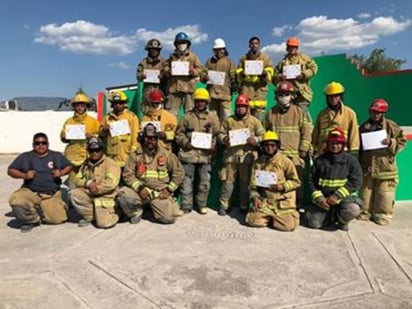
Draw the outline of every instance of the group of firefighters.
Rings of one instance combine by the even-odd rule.
[[[40,223],[58,224],[67,221],[65,206],[61,199],[60,185],[62,176],[68,175],[69,202],[81,217],[77,225],[82,227],[92,223],[101,228],[115,227],[121,216],[127,217],[132,225],[140,222],[144,209],[150,207],[156,221],[165,224],[174,223],[177,218],[195,209],[201,214],[208,213],[208,198],[211,185],[211,173],[217,157],[221,157],[219,176],[221,183],[218,214],[224,216],[236,206],[243,213],[248,226],[261,227],[271,225],[275,230],[294,231],[302,219],[309,228],[320,228],[332,225],[347,232],[349,222],[354,219],[371,220],[380,225],[389,224],[393,218],[395,190],[398,180],[395,156],[404,146],[406,141],[402,131],[396,123],[384,117],[389,107],[384,99],[374,100],[369,107],[370,118],[359,127],[354,110],[344,104],[344,86],[338,82],[330,82],[324,89],[327,106],[318,115],[313,126],[308,107],[313,95],[308,81],[317,73],[317,66],[313,59],[298,51],[300,41],[294,36],[286,41],[286,56],[274,67],[269,57],[259,50],[260,40],[256,36],[249,39],[249,51],[241,58],[237,67],[231,62],[223,39],[216,39],[213,47],[214,55],[202,66],[197,55],[190,50],[191,42],[187,34],[182,32],[175,36],[175,50],[166,61],[160,56],[161,42],[154,38],[146,43],[148,54],[137,66],[136,79],[144,83],[143,99],[141,103],[144,116],[140,119],[127,108],[128,99],[124,91],[113,91],[108,94],[111,110],[100,123],[86,112],[90,101],[86,94],[79,92],[70,100],[75,113],[62,126],[61,141],[68,144],[63,155],[48,149],[48,138],[43,132],[33,136],[33,150],[22,154],[11,163],[7,172],[11,177],[24,179],[23,186],[10,196],[10,204],[17,219],[22,222],[22,231],[27,232]],[[362,140],[370,132],[384,133],[375,148],[366,147]],[[266,112],[269,83],[275,84],[276,105]],[[84,137],[71,137],[68,129],[81,125]],[[230,106],[233,93],[238,93],[233,113]],[[304,187],[309,191],[310,201],[305,203]],[[195,88],[197,81],[205,82],[206,88]],[[181,108],[185,111],[183,117],[178,121]],[[310,163],[311,173],[305,173]],[[236,189],[238,198],[232,196]]]

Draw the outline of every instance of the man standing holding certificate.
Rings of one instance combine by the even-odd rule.
[[[249,226],[256,227],[264,227],[271,224],[274,229],[282,231],[294,231],[299,224],[299,214],[296,210],[296,196],[295,191],[301,184],[295,167],[292,161],[284,155],[279,152],[280,143],[278,135],[273,131],[268,131],[263,134],[262,142],[263,154],[259,156],[252,168],[252,174],[250,184],[250,196],[252,203],[252,207],[249,211],[246,217],[246,222]]]
[[[197,88],[194,94],[194,101],[195,106],[192,110],[185,114],[178,127],[176,134],[176,141],[180,148],[178,156],[183,165],[185,176],[181,188],[181,193],[182,199],[181,208],[185,213],[189,213],[193,208],[193,190],[195,193],[197,206],[200,214],[206,214],[208,210],[207,206],[208,196],[210,188],[211,170],[212,159],[216,150],[216,142],[220,124],[219,120],[215,111],[209,111],[207,107],[210,100],[209,92],[203,88]],[[198,188],[192,188],[195,181],[196,175],[199,177]]]
[[[248,212],[249,202],[249,185],[251,168],[258,155],[257,150],[257,146],[264,132],[263,126],[260,120],[249,114],[249,99],[245,94],[240,94],[236,101],[235,114],[227,118],[223,123],[218,137],[220,142],[225,146],[223,157],[223,165],[220,171],[220,178],[222,182],[220,201],[220,207],[218,214],[223,216],[227,214],[230,199],[236,183],[238,183],[239,193],[239,209],[244,213]]]
[[[72,165],[72,170],[69,175],[68,179],[70,188],[74,188],[73,179],[79,168],[87,158],[86,144],[87,140],[98,135],[100,125],[98,120],[87,114],[87,109],[90,104],[90,98],[84,93],[82,89],[79,89],[70,102],[74,110],[74,115],[65,121],[60,134],[61,142],[68,144],[65,148],[64,154]]]
[[[221,123],[232,114],[231,109],[231,100],[233,92],[237,91],[236,82],[236,66],[228,56],[228,53],[224,39],[219,38],[214,41],[213,51],[215,55],[208,59],[205,65],[207,75],[202,78],[202,81],[207,83],[207,88],[211,97],[211,101],[208,109],[217,111]]]
[[[144,82],[143,91],[142,110],[145,114],[147,108],[151,109],[150,108],[150,102],[149,95],[152,90],[157,89],[164,91],[166,81],[163,75],[163,69],[165,61],[160,54],[162,47],[161,42],[156,39],[150,39],[146,44],[145,49],[147,52],[147,57],[141,60],[137,67],[136,74],[136,78],[138,82]]]
[[[202,75],[203,68],[199,58],[190,48],[191,42],[188,35],[183,32],[179,32],[175,37],[174,43],[175,49],[166,62],[164,69],[164,76],[169,79],[166,92],[168,93],[168,103],[167,107],[178,119],[180,109],[183,104],[184,107],[184,111],[187,112],[193,108],[193,99],[192,97],[195,90],[196,79]]]
[[[267,103],[267,87],[269,83],[271,83],[274,72],[272,61],[268,56],[260,51],[260,39],[257,37],[252,37],[249,41],[249,51],[241,57],[236,71],[241,88],[239,93],[248,95],[250,101],[251,113],[262,121],[263,119]]]
[[[373,101],[369,109],[370,113],[370,118],[360,126],[361,145],[359,157],[363,172],[363,183],[360,192],[360,197],[363,202],[362,211],[358,219],[367,221],[371,220],[380,225],[386,225],[391,223],[394,214],[395,192],[398,181],[398,171],[395,159],[396,154],[405,146],[406,140],[400,127],[394,121],[384,118],[389,107],[387,102],[381,98]],[[375,146],[373,142],[378,142]]]
[[[114,91],[109,94],[108,99],[111,104],[112,110],[109,114],[106,115],[100,127],[100,136],[105,143],[106,147],[106,155],[111,158],[123,169],[126,163],[129,154],[137,149],[138,145],[137,137],[139,130],[139,121],[136,114],[127,109],[127,105],[128,99],[126,95],[123,91]]]
[[[309,121],[311,122],[311,117],[308,108],[311,102],[313,96],[313,92],[310,86],[310,79],[317,73],[318,67],[315,61],[309,56],[298,51],[299,45],[300,43],[298,37],[290,37],[286,43],[286,49],[287,53],[281,61],[277,64],[273,81],[274,85],[282,81],[290,81],[297,90],[297,94],[295,104],[301,107]]]

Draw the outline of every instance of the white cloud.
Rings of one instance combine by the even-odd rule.
[[[299,38],[301,42],[301,50],[312,55],[318,55],[322,53],[338,52],[342,52],[375,44],[378,41],[384,36],[392,35],[404,31],[412,25],[412,19],[398,20],[392,17],[377,17],[369,21],[361,22],[353,18],[341,19],[332,19],[325,16],[313,16],[301,20],[296,26],[291,28],[291,32]],[[285,52],[285,42],[278,43],[263,47],[262,50],[273,56],[281,57]]]
[[[149,39],[156,38],[160,41],[163,47],[170,50],[175,49],[173,44],[174,38],[177,33],[182,32],[186,33],[189,37],[193,45],[194,44],[199,44],[207,41],[208,37],[207,33],[201,33],[199,25],[185,25],[174,28],[169,28],[164,31],[160,32],[150,31],[146,29],[141,28],[136,31],[135,36],[136,40],[145,44]]]
[[[133,53],[139,44],[145,45],[146,41],[152,38],[158,38],[166,49],[172,49],[174,37],[178,32],[186,32],[189,36],[193,44],[197,44],[205,42],[209,36],[205,33],[201,33],[199,25],[187,25],[174,28],[169,28],[162,32],[158,32],[147,30],[142,28],[137,30],[133,35],[119,35],[112,32],[103,25],[98,25],[82,20],[65,23],[60,25],[54,24],[50,24],[42,26],[39,31],[34,40],[37,43],[57,46],[62,50],[82,54],[96,54],[125,55]]]
[[[371,14],[367,13],[359,13],[357,16],[358,19],[367,19],[371,17]]]
[[[117,68],[122,69],[129,69],[130,67],[130,65],[124,62],[117,62],[115,63],[109,63],[108,66]]]
[[[273,36],[280,37],[284,34],[284,32],[288,30],[291,27],[287,25],[284,25],[280,27],[274,27],[272,30],[272,32]]]

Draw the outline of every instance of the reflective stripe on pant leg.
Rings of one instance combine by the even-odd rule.
[[[94,220],[94,214],[93,209],[94,209],[92,200],[86,191],[86,189],[81,188],[77,188],[72,190],[71,189],[70,200],[76,211],[82,218],[90,222]]]
[[[277,213],[272,216],[273,224],[273,228],[277,230],[284,231],[294,231],[299,224],[300,219],[300,215],[299,214],[296,210],[292,209],[286,212],[278,213]]]
[[[37,194],[26,188],[21,188],[12,193],[9,199],[9,203],[12,208],[16,218],[24,223],[36,223],[40,221],[40,218],[37,212],[35,207],[40,204],[40,198]]]
[[[61,197],[61,192],[59,189],[54,195],[49,198],[41,199],[40,206],[42,210],[44,218],[43,218],[46,223],[53,224],[60,224],[67,221],[67,212],[65,208],[65,205]]]
[[[113,198],[105,198],[101,197],[103,198],[96,198],[94,199],[96,227],[106,228],[114,226],[118,221],[119,218],[115,211],[115,202]]]

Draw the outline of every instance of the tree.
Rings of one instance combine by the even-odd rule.
[[[403,59],[396,59],[389,57],[385,54],[385,49],[375,48],[367,59],[364,55],[360,55],[354,54],[353,58],[357,64],[359,64],[362,69],[368,74],[379,72],[388,71],[400,70],[401,66],[407,61]]]

